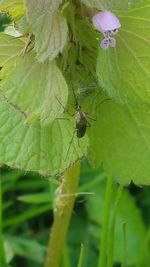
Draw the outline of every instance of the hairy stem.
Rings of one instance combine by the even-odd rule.
[[[54,221],[49,241],[47,255],[45,263],[45,267],[59,267],[65,242],[66,237],[69,224],[74,204],[75,199],[77,192],[80,174],[80,162],[77,162],[76,164],[72,166],[69,170],[66,171],[64,175],[56,197],[54,216]]]

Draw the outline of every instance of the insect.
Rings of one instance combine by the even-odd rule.
[[[78,103],[74,90],[73,91],[75,102],[76,111],[75,115],[76,125],[76,129],[75,127],[77,137],[80,138],[84,137],[85,134],[88,126],[89,127],[91,126],[87,119],[89,117],[87,112],[84,112],[82,109],[81,105]],[[91,119],[95,120],[92,118],[91,118]]]
[[[78,139],[78,145],[79,143],[79,139],[84,137],[87,129],[87,127],[89,127],[91,126],[87,119],[89,118],[90,119],[95,121],[95,119],[90,117],[88,113],[83,111],[81,106],[78,102],[74,91],[73,89],[73,93],[75,101],[75,106],[76,110],[75,114],[72,115],[75,115],[75,130],[72,136],[69,147],[67,151],[66,157],[65,161],[66,160],[72,144],[72,143],[75,135],[75,133]]]

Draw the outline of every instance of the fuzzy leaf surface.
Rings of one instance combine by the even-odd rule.
[[[37,0],[29,0],[31,1],[25,0],[25,4],[27,8],[27,14],[29,22],[32,23],[36,20],[43,16],[44,15],[52,13],[57,10],[59,6],[62,2],[62,0],[43,0],[45,1]]]
[[[1,66],[2,66],[7,63],[11,61],[16,61],[19,53],[23,47],[24,43],[20,40],[9,35],[2,33],[0,33],[0,62]]]
[[[38,63],[35,59],[34,54],[30,53],[24,58],[17,58],[16,66],[9,76],[5,79],[3,84],[2,89],[8,101],[14,105],[27,114],[27,117],[31,117],[35,115],[40,118],[41,123],[46,124],[52,122],[56,118],[60,116],[64,111],[63,105],[65,107],[67,102],[68,92],[68,88],[66,83],[60,71],[54,62],[46,62],[42,64]],[[7,67],[1,71],[7,72]]]
[[[35,1],[26,1],[27,11],[27,15],[29,23],[31,23],[31,29],[35,36],[35,50],[37,54],[37,58],[39,62],[43,62],[47,59],[52,60],[57,56],[59,52],[62,52],[63,48],[66,43],[67,39],[68,28],[67,25],[66,20],[57,9],[61,1],[46,1],[46,5],[45,2],[39,1],[38,2],[34,0]]]
[[[43,175],[53,175],[58,174],[64,171],[67,167],[75,162],[78,158],[86,155],[87,150],[88,140],[85,136],[80,142],[80,147],[76,136],[74,136],[71,146],[70,147],[70,140],[72,139],[74,131],[74,125],[75,123],[74,118],[70,118],[70,120],[57,120],[53,123],[47,126],[43,126],[38,122],[31,125],[26,125],[23,116],[12,106],[3,99],[1,97],[0,106],[0,124],[1,128],[0,135],[0,163],[1,165],[5,164],[11,167],[20,169],[28,171],[35,171]],[[68,153],[68,151],[69,145],[70,149]]]
[[[100,105],[100,100],[98,100],[98,96],[95,96],[92,102],[92,99],[89,100],[89,109],[92,103],[93,107],[97,107],[96,123],[92,123],[92,127],[89,129],[88,134],[90,143],[89,152],[89,157],[94,166],[98,166],[102,165],[108,176],[115,177],[120,183],[124,184],[128,184],[132,181],[137,184],[150,184],[150,179],[149,175],[150,171],[150,166],[149,162],[150,156],[150,111],[146,107],[142,108],[126,105],[121,105],[111,100],[104,103]]]
[[[129,4],[132,3],[136,3],[140,1],[141,0],[127,0],[129,1],[123,0],[91,0],[93,1],[89,0],[82,0],[83,3],[88,6],[92,8],[96,8],[101,10],[118,9],[124,10],[129,8]]]

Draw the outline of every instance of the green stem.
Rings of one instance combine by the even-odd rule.
[[[82,267],[83,266],[84,252],[84,246],[82,243],[81,246],[80,255],[78,265],[77,267]]]
[[[2,229],[3,225],[2,218],[2,209],[3,211],[2,206],[2,177],[0,174],[0,266],[4,266],[6,264],[5,255],[4,245],[3,234]]]
[[[123,187],[121,186],[119,186],[116,194],[116,197],[113,211],[112,216],[111,224],[109,234],[108,251],[107,267],[112,267],[113,265],[114,246],[115,229],[115,225],[116,221],[118,208],[120,199],[122,195],[123,189]]]
[[[62,266],[65,267],[71,267],[69,257],[68,249],[67,244],[66,244],[64,248],[63,255],[63,257],[62,262],[63,262]]]
[[[45,267],[59,267],[60,265],[62,255],[62,251],[63,251],[69,224],[73,208],[76,194],[77,193],[80,174],[80,162],[77,162],[76,164],[72,166],[69,170],[66,171],[63,177],[58,193],[57,193],[54,217],[54,221],[49,242],[48,247],[47,255],[45,263]]]
[[[123,223],[123,248],[124,252],[123,259],[121,266],[122,267],[126,267],[126,263],[127,253],[126,248],[127,250],[127,246],[126,233],[126,223],[127,222]]]
[[[111,206],[112,190],[112,179],[110,178],[108,178],[107,181],[105,197],[104,214],[102,226],[102,235],[100,243],[100,250],[99,248],[100,253],[98,263],[98,267],[105,267],[106,265],[106,258],[107,242],[108,232],[109,224],[110,210]]]

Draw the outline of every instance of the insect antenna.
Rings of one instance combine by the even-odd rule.
[[[73,86],[72,89],[73,94],[74,98],[76,107],[78,104],[77,96],[76,96]]]

